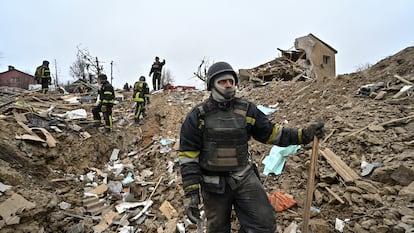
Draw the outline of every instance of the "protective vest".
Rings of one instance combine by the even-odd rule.
[[[102,85],[101,89],[99,91],[100,98],[102,102],[102,104],[109,105],[114,104],[115,101],[115,97],[114,90],[111,84],[107,81],[105,81]]]
[[[134,83],[134,88],[132,89],[136,92],[141,92],[144,88],[144,84],[143,84],[144,82],[142,81],[138,81]]]
[[[43,79],[49,79],[50,77],[50,69],[47,68],[43,66],[39,66],[36,68],[35,75],[35,79],[40,82]]]
[[[135,102],[144,102],[144,83],[146,82],[141,81],[134,83],[134,90],[135,94],[134,99]]]
[[[42,71],[41,77],[42,79],[46,79],[50,78],[50,70],[47,68],[43,68]]]
[[[200,153],[199,159],[200,166],[207,171],[220,172],[224,172],[237,171],[243,169],[248,163],[248,143],[249,137],[246,130],[246,115],[248,107],[248,103],[237,99],[232,109],[224,110],[214,109],[203,114],[204,109],[200,109],[200,111],[204,117],[203,146]]]

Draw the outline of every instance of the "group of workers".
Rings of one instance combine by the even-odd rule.
[[[107,81],[107,76],[104,74],[98,74],[98,82],[101,87],[98,92],[99,94],[99,99],[98,104],[92,110],[94,122],[94,126],[98,127],[102,126],[101,121],[102,119],[100,113],[102,113],[104,120],[104,132],[107,133],[111,132],[113,127],[112,120],[112,108],[114,103],[115,97],[114,89],[112,85]],[[134,122],[137,124],[141,124],[140,119],[148,114],[146,112],[146,107],[150,102],[149,96],[150,98],[149,86],[146,81],[145,76],[140,76],[138,81],[135,82],[133,88],[134,111]],[[165,59],[161,62],[158,56],[157,56],[151,67],[150,71],[149,76],[153,75],[153,90],[156,91],[161,89],[161,79],[162,69],[165,64]]]
[[[272,233],[276,231],[276,217],[274,208],[271,203],[260,179],[258,171],[248,147],[248,142],[252,137],[260,143],[283,146],[306,144],[324,137],[324,122],[315,122],[304,128],[290,128],[271,122],[264,113],[260,111],[254,103],[235,96],[238,77],[231,65],[226,62],[217,62],[210,66],[207,72],[207,90],[211,92],[209,98],[203,102],[195,106],[186,116],[179,133],[180,140],[178,157],[184,193],[183,202],[185,213],[190,221],[200,226],[203,221],[200,212],[200,208],[204,209],[207,233],[229,233],[231,229],[231,215],[234,210],[240,224],[239,232]],[[105,132],[112,132],[112,109],[115,97],[114,89],[107,79],[106,74],[99,74],[98,81],[101,86],[99,90],[99,103],[92,111],[96,126],[101,126],[100,112],[103,113]],[[149,94],[149,88],[144,76],[140,76],[139,80],[134,84],[133,95],[135,106],[134,121],[139,124],[141,116],[146,116],[145,106],[150,103]],[[153,84],[154,90],[159,90],[161,70],[166,61],[160,62],[157,56],[150,72],[153,76]],[[43,70],[40,77],[47,76],[48,70]]]

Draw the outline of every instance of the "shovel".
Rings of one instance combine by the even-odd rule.
[[[311,159],[309,171],[306,200],[305,198],[304,213],[302,231],[304,233],[308,233],[309,231],[309,227],[310,209],[312,201],[313,195],[315,178],[316,166],[318,158],[318,154],[319,140],[316,136],[314,136],[313,143]]]

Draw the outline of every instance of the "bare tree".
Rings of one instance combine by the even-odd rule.
[[[85,81],[86,81],[86,72],[88,64],[86,62],[83,58],[79,56],[79,54],[78,52],[76,61],[70,66],[70,70],[69,71],[71,76],[75,78],[76,79],[81,79]]]
[[[199,64],[197,72],[194,72],[194,75],[198,78],[204,82],[206,82],[207,78],[207,71],[210,65],[210,63],[208,59],[204,58],[201,61],[200,66]]]
[[[173,85],[175,81],[172,74],[169,69],[163,69],[161,79],[162,85],[164,88],[167,84],[172,85]]]
[[[94,83],[96,78],[99,74],[103,72],[103,67],[99,62],[99,61],[98,57],[94,57],[90,55],[89,51],[86,49],[80,49],[78,45],[77,48],[77,59],[72,65],[70,68],[70,75],[75,78],[84,80],[85,81],[89,83]]]
[[[360,72],[368,69],[372,66],[370,63],[366,63],[362,64],[359,64],[356,69],[356,72]]]

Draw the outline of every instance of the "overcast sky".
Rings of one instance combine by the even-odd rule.
[[[0,4],[1,9],[0,20],[0,72],[6,71],[9,65],[13,65],[16,69],[33,74],[35,69],[44,60],[50,60],[53,74],[56,60],[59,80],[74,80],[69,74],[69,68],[76,59],[77,47],[88,50],[92,56],[97,56],[103,63],[105,73],[110,74],[110,64],[113,60],[113,85],[119,89],[127,82],[132,85],[142,74],[147,77],[155,55],[167,61],[164,68],[171,72],[176,85],[195,85],[202,88],[202,84],[193,74],[203,58],[211,62],[224,60],[230,63],[235,70],[254,67],[280,56],[277,48],[288,49],[293,47],[295,38],[311,33],[327,43],[337,50],[336,61],[337,74],[351,73],[366,63],[373,64],[414,44],[414,1],[410,0],[383,1],[379,0],[312,0],[292,0],[288,1],[266,0],[139,0],[2,0]]]

